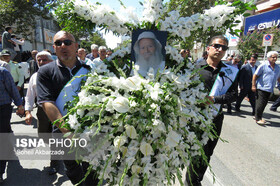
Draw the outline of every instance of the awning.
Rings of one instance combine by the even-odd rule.
[[[255,30],[256,29],[261,30],[269,28],[276,26],[279,27],[280,25],[280,8],[274,10],[260,14],[252,16],[249,17],[245,19],[245,25],[244,34],[247,35],[247,32],[251,32]]]

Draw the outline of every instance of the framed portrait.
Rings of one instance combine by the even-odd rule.
[[[146,76],[148,71],[152,68],[155,74],[158,70],[163,70],[165,67],[165,56],[166,52],[165,49],[167,37],[167,32],[165,31],[143,30],[135,30],[132,35],[132,48],[131,55],[132,59],[131,59],[138,68],[138,73],[142,75],[142,76]]]

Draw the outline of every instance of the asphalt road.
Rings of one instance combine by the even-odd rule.
[[[219,141],[211,160],[210,164],[215,175],[215,183],[213,183],[213,177],[209,170],[204,177],[202,184],[204,186],[253,186],[275,186],[280,185],[279,169],[280,165],[280,112],[271,112],[269,109],[271,102],[267,105],[263,118],[270,122],[265,126],[260,126],[256,124],[251,115],[251,109],[248,102],[244,99],[241,109],[241,113],[236,113],[233,109],[233,114],[229,115],[225,114],[224,122],[221,137],[228,142]],[[19,161],[10,161],[4,176],[4,185],[8,186],[27,185],[36,185],[40,186],[49,185],[60,185],[67,186],[71,184],[64,172],[63,164],[61,163],[59,172],[55,175],[49,176],[46,167],[50,165],[48,160],[21,160]],[[13,113],[11,124],[15,134],[26,133],[37,133],[36,120],[33,121],[33,125],[29,125],[25,124],[24,120]],[[32,116],[36,116],[34,112]],[[175,185],[179,185],[177,182]]]

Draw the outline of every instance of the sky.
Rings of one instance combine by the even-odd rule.
[[[101,31],[102,34],[106,41],[106,45],[110,48],[113,49],[117,47],[117,43],[119,43],[121,42],[121,38],[116,36],[114,36],[112,32],[110,32],[106,34],[105,33]],[[139,18],[142,15],[143,7],[139,2],[140,0],[122,0],[123,4],[127,7],[133,7],[137,10],[135,10]],[[121,6],[118,0],[87,0],[90,2],[94,4],[97,2],[101,3],[102,4],[110,6],[111,8],[117,12],[119,12]],[[168,1],[169,0],[165,0],[164,2]],[[142,3],[144,1],[142,0],[141,0]]]

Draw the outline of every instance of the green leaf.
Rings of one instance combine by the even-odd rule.
[[[246,17],[250,16],[252,14],[248,13],[244,13],[243,16]]]

